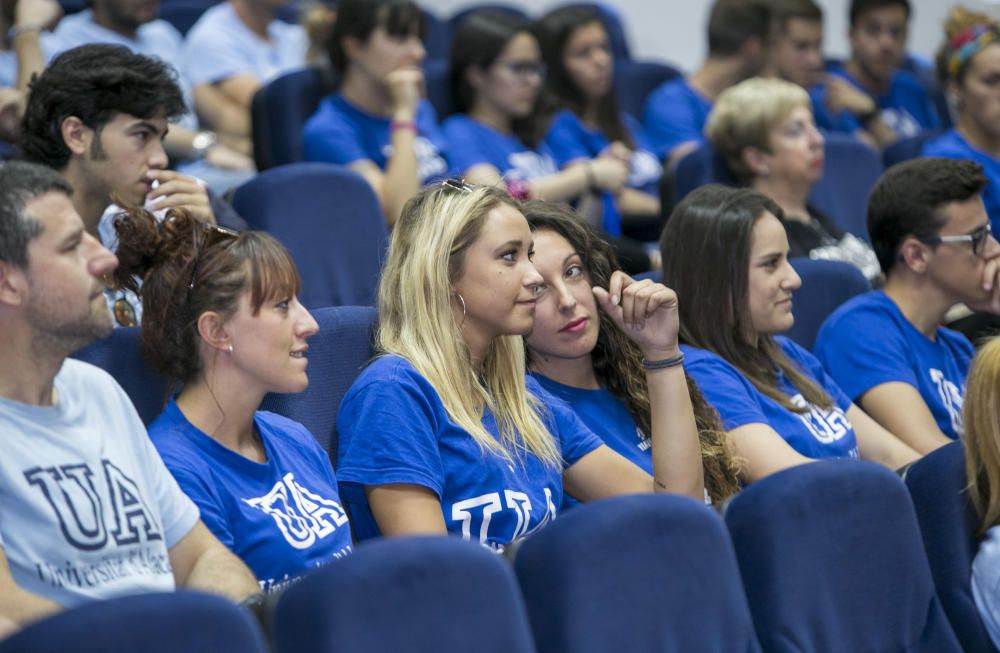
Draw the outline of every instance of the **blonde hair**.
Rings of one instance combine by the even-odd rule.
[[[527,390],[525,382],[525,355],[521,336],[499,336],[493,340],[478,374],[452,311],[452,283],[461,273],[466,250],[478,237],[491,210],[504,203],[516,207],[517,203],[501,189],[486,187],[467,187],[466,191],[444,184],[421,191],[406,203],[395,225],[378,292],[379,318],[377,350],[406,358],[437,392],[449,417],[484,449],[513,461],[529,451],[550,466],[561,467],[561,455],[554,437],[547,429],[538,413],[545,408]],[[499,441],[481,424],[484,407],[494,414],[499,433]]]
[[[756,77],[748,79],[725,90],[718,97],[708,117],[704,131],[707,138],[742,184],[749,184],[755,175],[743,160],[743,151],[750,146],[766,152],[770,151],[770,132],[796,108],[804,107],[811,110],[812,104],[807,92],[796,84],[782,80]]]
[[[979,519],[980,532],[984,532],[1000,522],[1000,337],[994,337],[981,347],[974,360],[968,377],[963,409],[966,470],[969,484],[968,492]]]

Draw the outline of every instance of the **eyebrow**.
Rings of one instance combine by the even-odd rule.
[[[169,125],[161,131],[157,125],[148,121],[139,121],[131,126],[130,129],[147,129],[158,135],[165,135],[169,130]]]
[[[59,247],[61,248],[76,242],[82,240],[84,229],[79,227],[62,238],[59,242]]]

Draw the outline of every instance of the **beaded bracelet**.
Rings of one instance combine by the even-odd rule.
[[[641,363],[644,369],[649,370],[656,370],[665,369],[682,365],[684,358],[683,351],[674,357],[665,359],[651,361],[644,358],[642,359]]]

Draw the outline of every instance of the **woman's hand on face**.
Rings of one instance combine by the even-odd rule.
[[[606,157],[618,160],[628,165],[630,164],[633,151],[620,141],[615,141],[609,144],[599,155],[601,157]]]
[[[615,271],[611,277],[608,289],[594,287],[593,292],[600,306],[634,343],[638,345],[647,359],[656,360],[677,356],[679,323],[678,300],[675,292],[662,284],[647,280],[636,281],[621,271]]]
[[[391,98],[393,119],[399,121],[412,121],[415,117],[418,104],[423,94],[424,78],[422,70],[417,67],[406,66],[392,71],[388,75],[386,79]]]

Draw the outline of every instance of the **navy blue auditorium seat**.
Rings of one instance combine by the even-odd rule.
[[[672,66],[662,63],[650,61],[637,61],[625,59],[615,61],[614,78],[614,86],[620,112],[629,114],[634,117],[641,118],[644,104],[649,94],[661,84],[680,75],[680,71]]]
[[[807,258],[794,258],[789,261],[801,278],[803,285],[794,293],[793,304],[794,326],[784,334],[806,349],[811,349],[820,328],[826,317],[847,300],[871,289],[869,282],[857,267],[847,263],[836,261],[814,260]]]
[[[970,581],[972,561],[979,545],[979,538],[975,536],[978,521],[966,491],[966,474],[962,442],[953,442],[927,455],[912,465],[906,475],[906,483],[911,493],[936,589],[949,620],[966,653],[996,653],[973,600]]]
[[[734,545],[755,626],[763,650],[768,653],[787,653],[807,651],[853,651],[925,653],[959,653],[961,649],[937,597],[910,497],[898,476],[884,467],[869,462],[835,460],[810,463],[776,473],[750,485],[731,501],[725,516]]]
[[[183,591],[174,593],[149,594],[123,597],[96,602],[60,613],[30,625],[6,639],[0,640],[0,653],[178,653],[263,653],[267,650],[258,627],[249,613],[225,598],[203,593]]]
[[[841,228],[867,241],[867,198],[871,188],[883,170],[879,153],[850,136],[838,134],[826,134],[825,154],[826,158],[824,176],[814,187],[809,199],[811,204],[827,215]],[[669,205],[669,210],[686,195],[699,186],[714,182],[736,186],[736,179],[723,160],[709,144],[705,144],[681,159],[675,169],[666,175],[663,197]]]
[[[430,653],[534,653],[534,648],[522,601],[510,566],[499,556],[478,545],[450,537],[432,536],[381,540],[360,546],[353,555],[337,560],[291,586],[277,604],[274,619],[274,653],[328,652],[345,653],[397,653],[403,651]]]
[[[326,163],[299,163],[279,167],[261,173],[235,190],[232,205],[252,228],[269,232],[287,247],[302,276],[301,303],[310,308],[341,305],[373,305],[382,261],[387,241],[387,227],[377,198],[368,183],[359,175],[344,167]]]
[[[448,59],[450,46],[452,38],[452,26],[449,22],[440,18],[435,14],[425,8],[422,8],[424,27],[423,41],[426,52],[427,60]]]
[[[302,130],[308,120],[316,110],[321,100],[333,90],[335,82],[333,73],[317,68],[307,68],[282,75],[259,89],[254,96],[251,105],[252,137],[255,163],[259,172],[285,164],[303,161]]]
[[[167,397],[168,385],[165,379],[147,366],[140,351],[139,343],[140,327],[121,327],[114,329],[110,335],[94,342],[73,354],[72,357],[95,365],[109,373],[122,387],[131,400],[144,423],[148,425],[163,411]]]
[[[427,98],[434,108],[439,122],[443,120],[453,112],[453,104],[449,63],[447,59],[427,59],[423,65]]]
[[[637,495],[603,500],[577,507],[529,537],[517,551],[515,565],[539,653],[604,653],[608,651],[641,651],[645,653],[747,653],[759,651],[732,546],[722,522],[706,505],[684,497],[661,495]]]
[[[376,310],[372,307],[343,306],[322,308],[311,311],[320,328],[319,333],[308,340],[308,370],[310,385],[306,392],[295,394],[268,394],[260,408],[284,415],[305,425],[326,451],[335,465],[337,453],[336,416],[342,398],[362,369],[373,356],[373,331],[376,320]]]
[[[938,137],[944,133],[943,130],[931,130],[909,138],[901,139],[887,146],[884,150],[882,155],[884,167],[888,168],[899,163],[921,156],[922,149],[925,143]]]
[[[205,11],[217,3],[213,0],[164,0],[160,6],[159,17],[169,23],[184,36],[190,29],[200,18]]]

